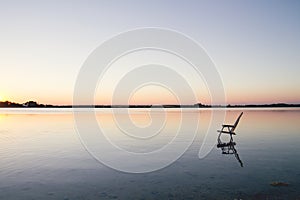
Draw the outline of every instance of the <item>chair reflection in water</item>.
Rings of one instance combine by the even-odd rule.
[[[236,158],[239,162],[242,168],[243,166],[243,164],[235,148],[236,143],[233,140],[233,135],[236,135],[235,132],[234,132],[239,122],[241,117],[243,114],[243,112],[242,112],[237,119],[233,125],[228,125],[226,124],[222,125],[222,129],[217,131],[219,132],[217,148],[221,148],[222,152],[222,154],[234,154]],[[221,139],[222,134],[226,134],[230,136],[229,142],[223,142]]]

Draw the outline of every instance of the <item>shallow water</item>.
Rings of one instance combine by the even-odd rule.
[[[204,159],[199,159],[198,155],[200,147],[209,124],[211,110],[207,109],[199,110],[187,109],[183,111],[192,119],[200,114],[199,129],[193,143],[181,157],[169,166],[155,172],[137,174],[125,173],[114,170],[96,161],[84,147],[80,141],[75,128],[72,109],[0,109],[0,199],[300,199],[300,109],[243,109],[244,114],[236,130],[237,134],[234,138],[237,144],[236,148],[245,167],[240,166],[234,155],[223,155],[216,145]],[[149,118],[148,113],[142,109],[131,109],[131,119],[138,126],[143,127],[151,123],[151,117],[159,119],[166,116],[166,136],[159,140],[153,140],[148,146],[136,145],[129,145],[129,141],[119,136],[113,126],[114,122],[111,109],[98,109],[96,113],[98,122],[105,124],[107,130],[113,134],[113,140],[124,148],[142,152],[157,149],[173,136],[179,121],[180,111],[176,109],[170,109],[166,112],[157,112]],[[227,110],[226,122],[233,123],[241,110],[237,109]],[[281,181],[290,185],[275,187],[269,184],[275,181]],[[124,109],[117,109],[116,115],[124,115]],[[217,134],[216,129],[208,134]]]

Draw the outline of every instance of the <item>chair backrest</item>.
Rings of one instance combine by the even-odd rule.
[[[235,122],[231,131],[234,131],[238,124],[240,119],[243,114],[243,111],[239,116]]]

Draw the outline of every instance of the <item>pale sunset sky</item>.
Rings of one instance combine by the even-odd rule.
[[[222,78],[228,104],[274,103],[278,102],[293,103],[300,103],[300,1],[294,0],[270,0],[236,1],[210,0],[204,1],[144,0],[80,1],[72,0],[14,1],[0,1],[0,101],[7,100],[22,103],[32,100],[47,104],[72,104],[74,85],[80,68],[91,52],[105,40],[121,32],[142,27],[159,27],[175,30],[185,34],[193,39],[203,46],[215,64]],[[138,99],[133,103],[172,103],[172,99],[167,93],[160,96],[160,100],[153,98],[159,94],[163,94],[164,90],[148,87],[134,98]],[[206,94],[200,95],[199,102],[208,102]],[[98,103],[108,103],[97,99]],[[151,90],[151,95],[147,96]],[[187,102],[192,104],[197,102]]]

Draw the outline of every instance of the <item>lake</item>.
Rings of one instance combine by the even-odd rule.
[[[119,117],[122,126],[126,126],[126,109],[96,109],[95,116],[99,124],[102,125],[112,142],[129,151],[142,152],[154,151],[173,139],[180,123],[180,117],[183,112],[191,121],[199,116],[198,128],[191,144],[181,156],[169,165],[158,170],[147,173],[127,173],[116,170],[96,160],[82,143],[82,139],[77,133],[72,109],[22,109],[0,109],[0,199],[300,199],[300,109],[296,108],[252,109],[227,109],[225,123],[233,124],[240,112],[244,112],[234,137],[238,154],[243,164],[243,168],[234,155],[225,155],[217,147],[217,143],[212,144],[212,149],[203,159],[199,159],[199,151],[210,123],[211,109],[166,109],[165,111],[157,110],[151,117],[146,109],[130,109],[130,120],[142,130],[154,121],[160,122],[164,121],[164,135],[159,138],[154,133],[157,128],[155,124],[145,132],[137,132],[141,137],[152,138],[150,143],[132,143],[130,139],[126,139],[115,126],[115,117]],[[217,129],[222,128],[220,124],[212,128],[207,134],[217,136]],[[188,144],[185,137],[180,137],[174,145]],[[118,160],[125,164],[129,162],[126,157],[122,156]],[[271,186],[272,182],[281,182],[286,184],[279,186]],[[88,119],[80,121],[88,127],[90,123]],[[83,116],[87,113],[83,111],[78,114]],[[84,134],[90,134],[88,128]],[[150,167],[146,163],[143,167]],[[188,131],[182,134],[189,134]]]

